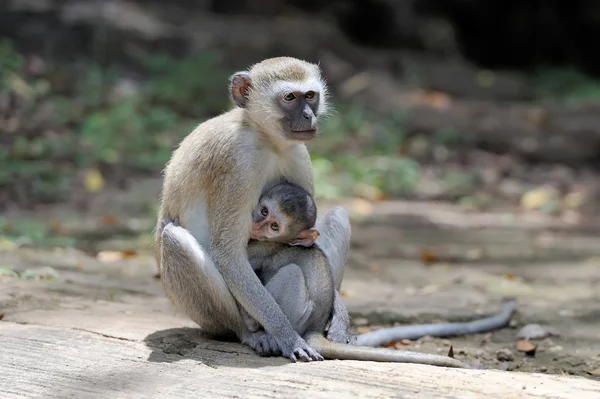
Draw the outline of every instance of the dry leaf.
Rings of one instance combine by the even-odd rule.
[[[573,209],[579,208],[584,204],[585,200],[585,193],[581,192],[573,192],[566,194],[563,198],[563,203],[565,207]]]
[[[106,215],[101,218],[101,224],[106,225],[113,225],[117,224],[119,220],[118,219],[117,217],[109,215]]]
[[[521,198],[520,202],[522,207],[526,209],[538,209],[542,208],[548,204],[556,198],[557,194],[556,190],[551,187],[544,186],[530,191],[524,194]]]
[[[600,368],[598,369],[586,371],[588,374],[593,375],[600,376]]]
[[[87,191],[94,193],[99,191],[103,189],[104,185],[104,179],[102,175],[99,170],[95,169],[90,169],[85,172],[84,179],[84,185]]]
[[[534,354],[537,347],[537,346],[529,341],[529,339],[522,339],[517,342],[517,350],[524,353],[533,355]]]
[[[503,278],[507,280],[511,280],[511,281],[515,279],[515,275],[511,273],[505,273],[503,276]]]
[[[102,251],[97,254],[97,259],[103,262],[108,263],[116,262],[122,260],[129,259],[133,257],[137,256],[137,252],[133,250],[125,250],[123,251]]]
[[[348,297],[348,295],[347,291],[340,291],[340,296],[343,297]]]
[[[451,345],[449,349],[448,354],[447,356],[451,358],[454,358],[453,346]]]
[[[12,241],[4,238],[0,236],[0,251],[13,251],[17,249],[18,245]]]
[[[402,339],[402,340],[393,341],[382,345],[384,347],[388,348],[392,348],[396,349],[411,345],[412,343],[411,341],[406,339]]]
[[[352,211],[362,216],[366,216],[372,213],[372,204],[367,201],[363,199],[358,199],[353,202],[351,207]]]
[[[468,250],[466,254],[466,258],[470,260],[480,260],[483,258],[484,254],[484,249],[482,248],[472,248]]]
[[[55,219],[50,221],[48,225],[49,231],[55,234],[61,236],[65,236],[69,234],[68,229],[65,228],[59,220]]]
[[[0,320],[2,320],[4,316],[4,314],[2,313],[0,313]]]
[[[423,262],[427,264],[429,264],[437,262],[437,256],[433,253],[426,249],[422,249],[420,253],[420,257]]]
[[[424,91],[420,90],[415,93],[411,95],[412,99],[417,103],[427,105],[433,108],[440,109],[446,109],[450,107],[452,101],[450,96],[445,93],[437,91]]]
[[[371,328],[368,326],[360,326],[357,328],[357,332],[360,334],[362,334],[367,333],[371,331]]]

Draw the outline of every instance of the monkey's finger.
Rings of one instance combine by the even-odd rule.
[[[295,352],[297,354],[298,358],[304,361],[308,361],[309,362],[313,360],[302,348],[298,348]]]
[[[311,348],[307,348],[307,351],[312,360],[313,360],[321,361],[325,359],[317,352]]]

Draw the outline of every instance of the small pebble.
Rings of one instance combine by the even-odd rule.
[[[502,361],[510,361],[514,360],[514,356],[510,349],[506,348],[502,348],[504,349],[501,349],[496,352],[496,356],[497,360]]]
[[[550,336],[558,336],[558,332],[548,327],[542,326],[538,324],[529,324],[525,326],[518,332],[517,337],[520,339],[541,339],[546,338]]]

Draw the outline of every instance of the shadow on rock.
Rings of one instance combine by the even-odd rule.
[[[170,363],[188,359],[200,362],[208,366],[215,368],[222,366],[255,368],[260,367],[286,364],[290,362],[282,357],[261,357],[255,354],[253,350],[246,346],[239,344],[234,337],[219,337],[220,340],[214,340],[197,328],[182,327],[157,331],[145,337],[144,342],[152,351],[147,360],[151,362]]]

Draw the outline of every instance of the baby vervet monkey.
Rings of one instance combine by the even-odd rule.
[[[295,329],[317,352],[318,358],[364,360],[392,362],[408,362],[451,367],[472,368],[468,364],[449,357],[416,352],[356,346],[357,340],[349,331],[349,319],[347,311],[335,287],[332,275],[325,255],[316,243],[319,233],[314,227],[317,214],[316,205],[311,195],[299,186],[289,183],[281,183],[265,191],[252,213],[253,223],[248,246],[248,255],[250,263],[267,290],[271,294]],[[242,309],[242,314],[248,328],[252,331],[258,331],[261,325]],[[323,335],[331,321],[326,340]],[[396,338],[388,335],[391,341]]]

